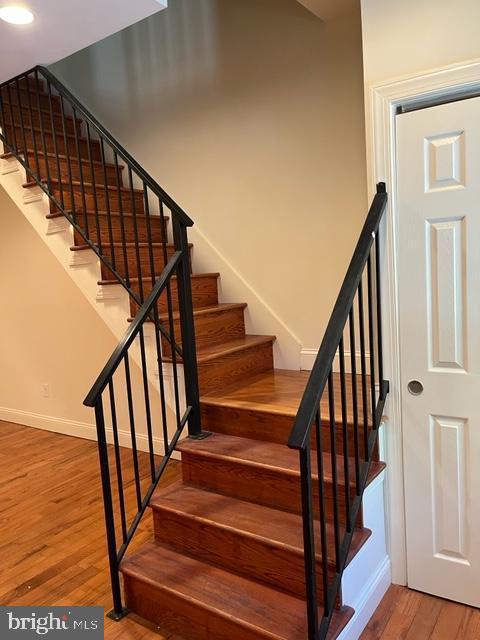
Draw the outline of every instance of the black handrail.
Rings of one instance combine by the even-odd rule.
[[[326,640],[340,591],[341,583],[370,471],[389,384],[383,377],[383,364],[379,228],[387,203],[385,184],[379,183],[329,322],[307,384],[289,437],[288,446],[299,452],[307,614],[308,624],[308,640]],[[333,520],[333,553],[330,549],[325,523],[329,507]],[[350,347],[350,373],[347,375],[347,356],[344,344],[348,336]],[[338,469],[337,446],[342,448],[343,466]],[[320,537],[316,539],[314,521],[318,516],[320,520]],[[349,428],[347,407],[352,408],[353,424]],[[338,393],[341,410],[337,419],[335,397]],[[326,474],[325,457],[330,459],[330,472]],[[323,615],[319,616],[319,600],[323,600]],[[326,409],[320,403],[327,390]],[[361,359],[360,372],[357,376],[357,357]],[[360,353],[356,353],[357,333],[359,337]],[[367,290],[367,307],[364,298],[364,283]],[[367,375],[367,358],[371,364]],[[319,564],[322,578],[319,582]],[[370,352],[367,356],[367,340]],[[338,357],[338,373],[335,363]]]
[[[178,441],[186,426],[191,437],[202,438],[197,364],[187,228],[193,225],[193,221],[64,85],[46,67],[38,66],[0,85],[0,137],[6,150],[13,154],[25,169],[28,181],[39,186],[49,198],[51,214],[61,213],[75,230],[75,243],[90,247],[113,276],[108,281],[121,284],[128,292],[132,305],[139,308],[127,331],[87,395],[84,404],[95,409],[113,603],[112,618],[119,619],[127,612],[123,608],[119,574],[120,564]],[[145,492],[139,450],[139,437],[145,438],[148,463],[148,486]],[[107,430],[111,433],[117,482],[111,482]],[[121,437],[130,437],[131,465],[126,467],[120,445]],[[173,254],[169,255],[165,208],[171,212]],[[165,366],[172,372],[171,403],[165,381]],[[152,327],[154,346],[147,350],[145,328]],[[136,506],[133,515],[126,497],[131,486]],[[155,441],[158,426],[164,454],[159,454]],[[158,394],[160,402],[152,402],[151,393]],[[121,433],[122,424],[129,425],[129,431]],[[133,377],[138,374],[141,382],[135,386]],[[132,352],[138,370],[131,366]],[[175,424],[174,434],[170,436],[172,419]],[[133,474],[133,482],[128,481],[128,474]],[[146,254],[142,260],[140,245]],[[140,434],[139,423],[145,427]],[[181,387],[182,373],[185,385]],[[118,402],[121,392],[123,403]]]

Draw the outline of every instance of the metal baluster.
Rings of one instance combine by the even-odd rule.
[[[146,354],[144,332],[143,326],[139,331],[139,336],[141,356],[144,397],[146,417],[147,433],[149,449],[149,454],[151,477],[151,481],[154,482],[155,478],[155,465],[154,450],[151,411],[149,388],[148,374]]]
[[[98,446],[101,473],[107,540],[108,553],[110,568],[110,574],[115,616],[119,617],[124,613],[122,602],[120,583],[117,560],[115,525],[109,467],[104,415],[102,399],[101,396],[95,406]]]
[[[59,186],[60,194],[60,200],[63,211],[65,208],[63,188],[63,184],[57,141],[56,130],[53,113],[52,97],[51,86],[49,81],[47,81],[48,95],[50,117],[53,139],[55,160],[56,160],[58,182]],[[48,153],[45,157],[45,163],[49,163]]]
[[[127,533],[126,516],[124,495],[123,478],[121,456],[118,434],[118,428],[116,412],[116,405],[113,379],[111,379],[108,386],[109,390],[110,406],[112,421],[112,426],[114,442],[115,460],[116,464],[117,482],[121,519],[122,534],[123,542],[125,542],[127,538]]]
[[[367,282],[368,286],[367,290],[368,294],[368,320],[369,336],[370,358],[370,374],[371,396],[371,403],[372,427],[376,428],[375,420],[376,398],[376,389],[375,354],[374,318],[373,303],[373,290],[372,273],[371,254],[369,254],[367,262]]]
[[[355,466],[356,488],[356,495],[360,496],[360,458],[359,435],[358,405],[356,359],[356,345],[355,332],[354,309],[354,301],[349,312],[349,327],[350,341],[351,363],[352,391],[353,428],[354,436]]]
[[[41,141],[43,148],[43,153],[45,161],[47,183],[49,192],[51,192],[51,181],[50,170],[48,160],[48,147],[47,147],[45,134],[43,122],[41,105],[40,96],[40,86],[38,74],[36,69],[34,73],[36,88],[37,104],[39,116],[39,121]],[[32,130],[32,136],[35,140],[35,131]],[[54,137],[56,133],[52,132],[52,136]]]
[[[12,101],[10,83],[7,83],[6,87],[7,89],[8,100],[11,119],[12,140],[14,147],[15,153],[18,153],[19,151],[17,140],[14,115]],[[32,135],[34,135],[33,130],[32,131]],[[20,109],[20,104],[19,107]]]
[[[328,562],[329,558],[328,549],[328,541],[326,527],[326,522],[327,518],[325,500],[325,485],[323,455],[323,432],[321,420],[321,411],[319,406],[315,419],[317,450],[317,464],[319,488],[319,512],[321,540],[322,564],[323,593],[324,607],[324,616],[328,617],[330,613],[329,592],[329,573]]]
[[[84,232],[87,239],[91,241],[89,230],[88,213],[87,201],[86,197],[84,180],[83,171],[83,165],[82,160],[80,143],[77,128],[78,127],[74,126],[74,131],[75,145],[77,160],[79,167],[79,176],[81,195],[83,211],[84,225]],[[75,108],[72,109],[74,123],[76,122],[77,116]]]
[[[28,147],[26,137],[24,122],[23,114],[23,110],[21,104],[19,84],[19,81],[17,77],[15,84],[16,86],[17,99],[19,104],[18,109],[20,117],[22,138],[23,142],[23,147],[24,159],[26,164],[28,168],[30,168],[29,164],[28,153]],[[27,173],[27,180],[30,180],[31,177],[28,171]]]
[[[32,138],[33,147],[36,167],[37,172],[36,176],[40,181],[41,177],[42,179],[36,139],[34,133],[34,128],[33,111],[32,104],[31,93],[27,88],[27,98],[29,114],[29,120]],[[21,108],[21,101],[19,96],[19,108]],[[41,117],[41,113],[39,113],[39,117]]]
[[[90,128],[88,121],[86,121],[87,146],[88,152],[88,160],[90,168],[92,189],[93,191],[94,209],[97,240],[98,251],[103,255],[103,251],[100,226],[96,182],[95,169],[92,154],[92,144]],[[76,121],[74,121],[74,125],[76,128]]]
[[[121,232],[124,267],[125,267],[125,281],[129,289],[130,287],[130,278],[128,260],[127,246],[125,226],[124,213],[123,209],[121,180],[117,154],[114,150],[114,159],[116,179],[118,206],[118,210]],[[105,192],[107,193],[109,189],[105,188]],[[143,296],[141,296],[141,300],[143,303]]]
[[[130,194],[132,210],[133,224],[135,246],[135,250],[137,273],[139,284],[140,299],[143,301],[145,296],[144,295],[143,276],[142,271],[138,229],[135,196],[132,171],[130,165],[128,168],[128,174]]]
[[[139,470],[138,459],[135,422],[133,401],[130,370],[128,351],[124,357],[124,363],[126,382],[128,408],[132,447],[132,454],[134,470],[136,494],[138,510],[142,508],[141,490]]]
[[[108,233],[110,247],[111,253],[111,263],[114,270],[116,271],[116,261],[114,240],[112,223],[110,201],[109,189],[105,189],[106,202],[105,200],[106,208],[106,214]],[[108,184],[107,175],[105,151],[104,142],[102,137],[100,137],[100,145],[101,161],[103,166],[104,182],[106,186]],[[117,177],[118,180],[117,172],[115,172]]]
[[[380,394],[380,399],[385,401],[385,392],[383,383],[384,379],[383,358],[382,312],[381,299],[381,277],[380,254],[380,243],[379,230],[376,235],[375,244],[375,262],[376,284],[376,295],[377,317],[377,333],[378,355],[379,376]]]
[[[347,532],[350,532],[352,527],[350,508],[350,480],[349,457],[349,438],[347,414],[346,376],[345,367],[344,341],[342,335],[339,345],[340,375],[341,397],[342,428],[343,444],[344,479],[345,485],[345,511]]]
[[[145,183],[143,183],[146,221],[147,242],[149,254],[149,260],[151,280],[152,287],[154,286],[156,278],[155,267],[155,262],[154,249],[152,235],[151,219],[150,215],[149,198],[148,189]]]
[[[300,460],[301,482],[302,511],[303,519],[303,531],[305,566],[308,632],[308,636],[309,640],[316,640],[318,636],[318,607],[317,600],[316,565],[314,531],[313,520],[314,522],[312,487],[312,477],[310,443],[304,448],[300,449],[299,454]]]
[[[361,280],[358,287],[358,306],[359,322],[361,366],[362,390],[362,405],[363,413],[364,435],[364,459],[368,461],[369,449],[368,409],[367,381],[366,366],[365,330],[364,323],[364,313],[363,290],[363,285]]]
[[[161,342],[160,335],[160,323],[158,311],[158,301],[153,307],[155,331],[156,349],[157,362],[160,388],[160,395],[162,419],[162,427],[163,433],[165,454],[167,455],[169,443],[167,413],[163,368],[163,363]]]
[[[340,558],[340,530],[339,509],[338,480],[336,450],[336,433],[335,410],[334,398],[333,375],[330,369],[328,380],[329,419],[330,423],[331,457],[332,485],[333,499],[334,530],[335,548],[335,561],[336,571],[340,572],[341,559]]]
[[[70,197],[71,201],[70,205],[71,209],[71,215],[73,220],[75,224],[77,223],[76,214],[76,209],[74,193],[70,151],[68,139],[67,131],[65,123],[65,107],[63,97],[64,96],[60,95],[60,106],[62,122],[62,130],[64,141],[65,153],[67,161],[68,174]]]

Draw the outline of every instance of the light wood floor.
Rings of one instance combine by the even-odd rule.
[[[480,610],[438,598],[402,587],[392,585],[361,637],[361,640],[480,640]]]
[[[0,604],[5,605],[101,605],[108,611],[111,603],[105,544],[103,514],[96,443],[47,432],[0,421]],[[405,588],[392,586],[362,636],[362,640],[480,640],[480,611],[431,597]],[[110,640],[167,640],[154,627],[131,615],[117,624],[106,618],[105,639]],[[137,544],[151,537],[151,520],[146,513],[143,526],[139,529]],[[180,477],[180,465],[172,461],[166,473],[165,485]],[[134,492],[126,492],[133,502]],[[168,640],[184,640],[171,635]]]
[[[103,512],[96,443],[0,421],[0,604],[5,605],[102,605],[107,613],[111,608],[111,602],[105,542]],[[106,640],[166,640],[154,627],[131,615],[118,624],[106,618],[105,635]],[[166,473],[165,485],[175,481],[180,477],[180,463],[172,461]],[[151,519],[147,513],[139,533],[137,545],[151,536]],[[126,492],[133,504],[134,492]]]

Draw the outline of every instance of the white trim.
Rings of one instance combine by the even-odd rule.
[[[0,421],[9,422],[60,434],[83,439],[97,441],[96,425],[63,418],[54,417],[31,412],[3,407],[0,407]],[[120,446],[124,447],[131,448],[131,436],[129,431],[125,430],[119,429],[119,440]],[[146,434],[137,434],[136,437],[138,450],[148,452],[148,439]],[[163,455],[164,449],[164,439],[153,436],[154,451],[159,455]],[[107,427],[106,431],[107,435],[107,442],[113,443],[113,433],[112,429]],[[175,459],[180,459],[180,452],[174,452],[172,456]]]
[[[302,348],[300,355],[300,366],[301,370],[312,370],[316,357],[318,353],[318,349],[314,349]],[[345,350],[344,354],[345,358],[345,370],[347,373],[351,373],[351,353],[349,350]],[[356,351],[355,357],[357,373],[361,371],[361,351]],[[333,364],[333,371],[337,372],[340,370],[339,361],[339,356],[337,351]],[[365,353],[367,365],[368,364],[370,355],[368,351]]]
[[[373,195],[374,185],[381,181],[386,182],[389,196],[389,204],[385,222],[381,229],[383,253],[382,259],[386,267],[382,272],[382,296],[383,300],[385,377],[391,381],[390,390],[386,411],[389,416],[389,426],[385,435],[387,474],[386,500],[388,545],[392,564],[392,581],[399,584],[407,584],[403,462],[401,395],[398,383],[400,379],[400,354],[398,318],[398,285],[396,271],[396,233],[397,209],[396,170],[395,114],[398,106],[423,99],[443,98],[461,91],[475,91],[480,89],[480,61],[476,60],[459,65],[453,65],[369,87],[366,96],[367,161],[370,195]]]

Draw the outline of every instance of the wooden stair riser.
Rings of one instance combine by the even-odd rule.
[[[57,165],[57,159],[52,155],[48,155],[48,167],[51,179],[58,181],[59,179],[58,169],[60,169],[60,180],[64,186],[64,190],[69,190],[70,172],[73,181],[80,181],[81,178],[80,165],[76,157],[70,157],[70,163],[66,156],[58,158],[59,168]],[[116,171],[114,165],[107,165],[104,174],[104,169],[102,165],[97,162],[92,162],[93,166],[93,174],[96,185],[105,185],[105,172],[108,185],[117,186]],[[28,152],[27,155],[29,165],[36,175],[40,172],[41,180],[47,181],[47,165],[44,154],[38,154],[38,167],[36,161],[34,152]],[[92,169],[89,160],[83,159],[81,163],[84,182],[88,183],[92,182]],[[121,170],[119,174],[120,185],[123,186],[123,176]]]
[[[52,132],[52,118],[53,120],[53,130],[63,134],[64,128],[67,134],[75,135],[74,118],[66,115],[64,120],[59,113],[42,110],[34,109],[30,112],[27,108],[12,105],[11,110],[9,106],[4,109],[5,124],[11,125],[13,115],[13,121],[21,130],[22,124],[22,117],[24,129],[30,129],[33,121],[33,128],[40,128],[40,121],[45,131]],[[82,136],[82,121],[77,118],[76,123],[77,135]]]
[[[85,185],[82,193],[81,185],[73,185],[73,198],[76,210],[80,211],[84,209],[84,199],[87,210],[95,210],[95,206],[100,211],[107,211],[107,201],[111,212],[119,213],[121,209],[125,213],[131,213],[135,206],[135,213],[139,216],[144,214],[144,206],[143,191],[134,191],[133,204],[131,194],[128,190],[120,189],[120,198],[117,188],[109,188],[107,193],[103,185],[97,185],[95,190],[96,200],[94,194],[93,186]],[[63,201],[67,210],[72,209],[72,197],[69,183],[63,185]],[[60,188],[55,185],[51,188],[51,192],[58,201],[62,202],[62,196]],[[54,204],[52,212],[56,210]]]
[[[263,582],[302,598],[305,597],[305,579],[304,554],[285,545],[274,544],[269,540],[243,534],[229,527],[219,527],[213,522],[186,517],[182,514],[157,507],[153,510],[155,538],[161,543],[172,546],[176,551],[194,556],[250,578]],[[317,563],[318,603],[323,602],[323,577],[321,559]],[[329,568],[330,581],[335,574],[334,567]]]
[[[243,463],[237,459],[228,459],[202,455],[198,455],[182,451],[182,467],[183,479],[185,483],[205,489],[215,491],[235,498],[252,502],[294,513],[301,514],[301,494],[300,477],[298,473],[289,473],[277,468]],[[334,517],[333,500],[333,483],[326,478],[325,483],[325,503],[327,516],[330,520]],[[345,507],[345,485],[338,483],[339,521],[343,526],[346,522]],[[315,517],[319,517],[319,483],[315,479],[312,484],[313,500]],[[354,478],[352,469],[352,478],[351,495],[353,499],[353,484]],[[357,527],[363,524],[358,522]]]
[[[273,347],[272,343],[268,342],[263,344],[247,349],[231,353],[226,353],[206,362],[200,362],[198,368],[199,375],[200,393],[205,394],[212,390],[220,388],[233,383],[238,380],[273,368]]]
[[[150,250],[148,246],[141,246],[138,248],[139,262],[137,258],[137,251],[135,246],[127,246],[126,249],[128,270],[130,277],[139,277],[139,265],[144,278],[150,277],[152,272],[151,267],[150,254]],[[164,250],[162,246],[154,246],[152,250],[153,259],[155,270],[154,272],[157,278],[161,273],[165,265]],[[117,270],[122,276],[126,274],[124,254],[123,248],[117,245],[114,249],[114,254],[118,263]],[[167,244],[167,261],[171,258],[175,251],[174,245]],[[106,245],[102,251],[110,260],[111,256],[111,250],[110,245]],[[109,279],[109,270],[102,266],[102,278]]]
[[[201,308],[218,304],[218,280],[216,276],[208,274],[208,275],[192,278],[191,283],[193,304],[194,308]],[[177,281],[175,277],[171,280],[171,294],[173,311],[178,311]],[[166,290],[160,297],[158,309],[160,314],[167,313],[168,301]],[[133,318],[138,312],[138,305],[133,301],[131,301],[131,314]],[[145,281],[145,287],[144,292],[146,296],[151,289],[151,281]],[[138,292],[138,283],[133,283],[132,288]]]
[[[48,94],[43,93],[37,94],[32,91],[28,92],[23,88],[20,88],[20,105],[27,109],[31,106],[32,110],[38,108],[39,103],[42,110],[50,111],[50,99]],[[9,104],[15,105],[19,104],[17,92],[12,87],[9,95],[6,87],[1,89],[1,96],[4,112],[9,111]],[[52,107],[52,111],[56,113],[61,113],[61,105],[60,98],[53,94],[51,99]]]
[[[161,585],[148,582],[129,575],[124,575],[124,588],[126,605],[128,609],[160,626],[189,640],[277,640],[270,634],[266,635],[258,628],[239,626],[233,618],[220,615],[217,611],[204,608],[194,601],[183,597],[174,591],[163,589]]]
[[[33,134],[29,127],[25,127],[24,131],[25,135],[26,149],[34,149],[36,144],[37,151],[45,151],[52,154],[57,153],[73,157],[77,157],[77,143],[73,136],[67,135],[66,142],[63,133],[58,132],[54,135],[48,131],[44,131],[42,137],[42,132],[38,129],[34,129]],[[13,129],[15,130],[17,149],[21,152],[25,150],[22,128],[18,126],[13,127],[6,125],[5,130],[7,143],[14,147],[15,143],[15,138],[13,134]],[[82,138],[78,138],[78,150],[81,158],[89,159],[88,150],[88,141]],[[97,141],[91,140],[91,159],[98,161],[101,159],[100,146]]]
[[[135,227],[132,216],[124,216],[123,223],[125,238],[125,242],[135,242],[137,234],[139,242],[147,242],[148,238],[148,224],[145,216],[137,215],[137,233],[135,233]],[[150,216],[150,223],[151,237],[153,242],[164,242],[167,236],[167,230],[168,220],[165,220],[163,227],[160,216]],[[97,223],[95,214],[87,214],[86,217],[80,209],[76,215],[80,227],[84,229],[88,226],[89,235],[93,242],[97,244]],[[102,248],[105,252],[109,251],[110,237],[110,227],[107,215],[99,215],[98,219],[102,244]],[[110,216],[112,231],[113,242],[122,242],[122,227],[119,214]],[[85,240],[75,231],[74,238],[74,244],[80,246],[85,244]],[[123,264],[121,259],[118,266]],[[114,254],[117,255],[116,249]]]
[[[239,307],[222,310],[207,315],[203,314],[198,315],[194,317],[196,344],[198,350],[208,345],[213,345],[220,344],[226,340],[237,338],[245,335],[245,328],[244,309]],[[166,356],[171,354],[170,344],[163,338],[162,343],[163,350]],[[175,318],[174,323],[175,336],[181,336],[180,320]],[[181,346],[181,340],[179,337],[177,341]],[[168,331],[168,322],[166,326]]]
[[[202,426],[207,430],[234,436],[249,438],[281,444],[286,444],[293,425],[294,416],[279,413],[211,404],[203,402],[201,404]],[[322,451],[331,451],[330,423],[322,420]],[[337,453],[343,454],[343,429],[341,424],[336,422],[336,449]],[[348,423],[348,450],[351,457],[355,456],[355,442],[353,425]],[[364,460],[364,449],[363,428],[359,429],[359,447],[360,455]],[[316,449],[316,436],[312,435],[312,447]],[[374,459],[378,461],[378,450],[374,455]]]

